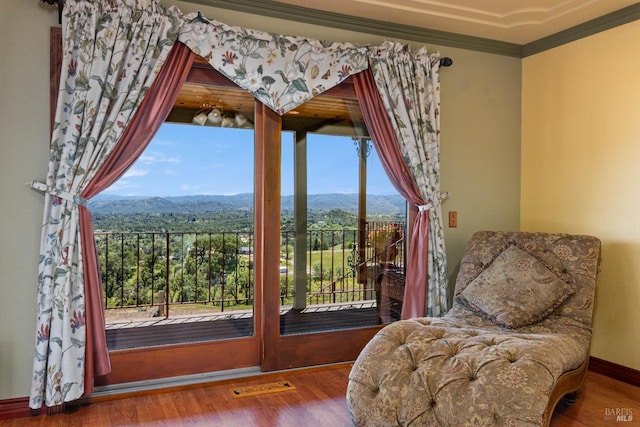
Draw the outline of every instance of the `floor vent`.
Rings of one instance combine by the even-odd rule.
[[[247,397],[280,392],[294,390],[296,389],[295,386],[288,381],[282,381],[278,382],[275,382],[255,385],[235,388],[230,391],[234,398],[238,398]]]

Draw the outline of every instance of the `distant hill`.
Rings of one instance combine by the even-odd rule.
[[[122,197],[110,195],[98,195],[89,202],[89,207],[93,213],[107,215],[157,214],[195,214],[212,213],[233,210],[253,211],[253,194],[248,193],[233,195],[203,195],[164,197]],[[341,210],[357,214],[358,206],[358,194],[315,194],[308,196],[308,209],[314,211]],[[405,201],[400,195],[367,195],[368,215],[396,215],[405,211]],[[284,212],[293,212],[293,196],[282,196],[282,208]]]

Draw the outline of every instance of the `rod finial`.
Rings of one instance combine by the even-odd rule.
[[[442,57],[440,60],[440,66],[444,67],[448,67],[452,65],[453,63],[453,62],[452,58],[448,57]]]

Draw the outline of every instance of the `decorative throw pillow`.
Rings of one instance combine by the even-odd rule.
[[[543,319],[551,313],[576,291],[575,284],[567,283],[533,256],[516,246],[510,245],[502,252],[473,280],[455,297],[458,301],[477,314],[490,320],[498,325],[510,328],[517,328],[535,323]]]

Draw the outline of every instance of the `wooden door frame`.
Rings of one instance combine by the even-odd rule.
[[[263,310],[254,310],[254,335],[249,337],[185,344],[110,351],[112,373],[96,379],[96,386],[102,386],[131,382],[260,366],[263,371],[268,371],[349,361],[355,360],[363,347],[381,326],[297,335],[280,336],[279,262],[280,210],[280,160],[282,118],[261,103],[256,100],[255,129],[256,134],[255,247],[255,294],[254,307],[260,306]],[[60,27],[50,27],[50,125],[53,130],[62,64],[62,32]],[[197,83],[206,83],[221,86],[236,86],[231,81],[212,68],[202,60],[197,60],[186,81]],[[325,94],[355,98],[352,82],[348,80],[339,86],[331,89]]]
[[[262,355],[261,368],[264,372],[333,363],[353,361],[381,326],[293,335],[280,335],[280,277],[279,268],[280,262],[281,182],[281,155],[282,117],[260,102],[256,100],[255,114],[256,148],[256,228],[255,233],[256,251],[256,285],[261,284],[263,301],[262,312],[264,320],[261,327],[263,351]],[[355,98],[355,93],[343,88],[339,89],[341,97],[348,93]]]

